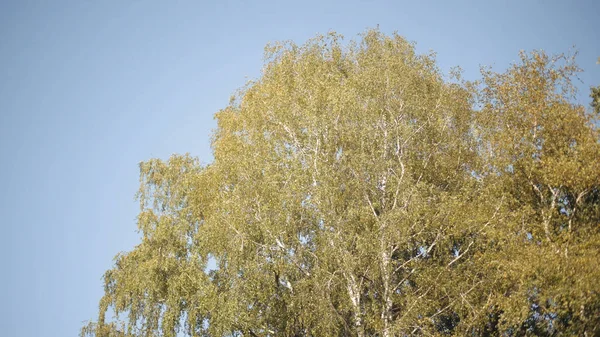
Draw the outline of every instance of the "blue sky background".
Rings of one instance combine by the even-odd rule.
[[[154,157],[166,158],[173,153],[191,153],[210,163],[209,136],[215,125],[212,115],[227,104],[231,94],[249,79],[260,75],[264,45],[269,41],[290,39],[300,43],[316,34],[334,30],[350,38],[370,27],[379,26],[386,34],[395,31],[416,42],[419,51],[436,50],[442,69],[461,64],[468,78],[475,78],[480,64],[492,65],[501,70],[518,58],[518,50],[543,49],[550,52],[569,51],[574,44],[579,51],[578,64],[586,71],[580,75],[581,101],[588,105],[588,86],[600,83],[600,65],[595,64],[600,52],[600,1],[415,1],[277,1],[97,0],[51,1],[5,0],[0,3],[0,266],[0,325],[4,336],[76,336],[84,320],[95,319],[102,290],[101,277],[117,252],[129,250],[138,242],[135,220],[138,209],[133,197],[138,185],[138,162]]]

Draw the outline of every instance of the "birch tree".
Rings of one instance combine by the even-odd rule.
[[[434,54],[418,55],[413,44],[396,34],[389,36],[370,29],[356,41],[345,42],[342,36],[334,33],[317,37],[300,46],[290,42],[268,45],[261,77],[238,90],[227,107],[215,114],[218,124],[212,139],[214,162],[204,166],[188,155],[176,155],[165,161],[153,159],[140,165],[140,244],[131,251],[117,256],[114,267],[105,273],[105,294],[100,303],[100,318],[82,328],[82,336],[285,336],[424,336],[444,334],[478,336],[568,333],[594,335],[600,331],[599,273],[594,262],[600,250],[599,215],[600,150],[598,132],[592,113],[572,102],[570,78],[578,70],[570,58],[551,58],[542,53],[523,54],[521,61],[502,74],[484,69],[481,82],[462,81],[459,68],[447,77],[437,66]]]

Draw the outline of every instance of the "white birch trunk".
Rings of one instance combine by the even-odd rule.
[[[364,330],[362,322],[361,308],[360,297],[360,290],[356,280],[353,275],[346,275],[348,295],[349,295],[353,307],[354,313],[354,326],[356,330],[358,337],[364,337]]]

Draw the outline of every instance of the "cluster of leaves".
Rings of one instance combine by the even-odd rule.
[[[590,95],[592,102],[591,101],[591,106],[593,110],[596,114],[600,114],[600,86],[596,86],[598,87],[593,87],[592,86]],[[600,64],[600,58],[599,56],[597,63],[598,64]]]
[[[126,336],[300,336],[424,336],[445,334],[477,336],[600,335],[600,269],[596,268],[600,250],[600,133],[592,114],[573,102],[570,78],[578,69],[570,57],[550,57],[540,52],[521,55],[521,61],[500,74],[484,69],[481,82],[463,82],[458,71],[448,80],[436,66],[434,55],[417,55],[413,45],[398,35],[388,36],[371,29],[357,42],[344,43],[340,35],[319,36],[300,46],[288,42],[268,47],[262,77],[242,88],[225,109],[217,113],[218,127],[213,138],[214,163],[203,166],[187,155],[142,163],[138,225],[143,241],[130,252],[117,256],[115,266],[105,274],[105,294],[101,301],[98,321],[84,326],[82,335],[101,337]]]

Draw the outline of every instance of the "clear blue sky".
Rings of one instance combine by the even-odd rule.
[[[587,104],[588,86],[600,83],[600,65],[594,64],[600,53],[600,1],[341,1],[284,1],[100,0],[47,1],[5,0],[0,3],[0,126],[1,232],[0,325],[3,336],[76,336],[83,320],[95,319],[102,290],[101,276],[111,265],[114,254],[131,249],[137,242],[135,219],[138,209],[133,197],[138,185],[138,162],[154,157],[166,158],[172,153],[190,152],[208,163],[211,159],[209,144],[210,131],[216,125],[211,115],[226,105],[232,92],[260,72],[264,45],[269,41],[289,39],[301,42],[316,34],[334,30],[349,38],[377,24],[386,34],[395,31],[416,42],[420,51],[436,50],[442,69],[461,64],[469,78],[474,78],[480,64],[490,64],[501,70],[518,57],[518,50],[543,49],[550,52],[568,51],[575,44],[580,53],[582,99]]]

